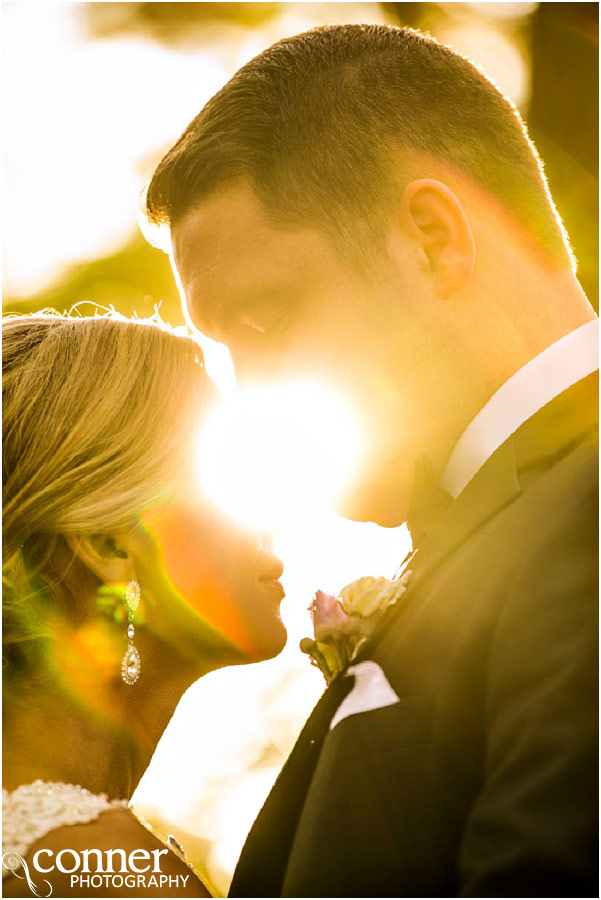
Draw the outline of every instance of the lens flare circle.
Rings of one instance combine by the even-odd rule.
[[[203,491],[230,516],[248,527],[271,530],[281,527],[300,516],[331,508],[337,497],[353,476],[360,454],[360,430],[355,413],[347,400],[331,386],[318,382],[293,380],[276,384],[257,384],[222,399],[210,413],[200,436],[198,457],[199,475]]]

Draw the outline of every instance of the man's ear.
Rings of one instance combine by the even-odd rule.
[[[133,560],[129,550],[127,537],[124,532],[115,532],[111,534],[64,534],[65,540],[75,556],[105,584],[125,583],[135,578],[135,570]]]
[[[418,243],[423,257],[424,265],[435,280],[438,291],[443,296],[449,296],[457,292],[469,281],[474,267],[476,252],[475,244],[471,229],[463,208],[456,196],[444,183],[435,180],[421,179],[410,182],[404,190],[401,200],[401,218],[403,226],[411,238]]]

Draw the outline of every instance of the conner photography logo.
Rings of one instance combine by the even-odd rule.
[[[80,852],[65,847],[56,854],[48,849],[40,849],[33,856],[33,874],[24,858],[15,852],[5,852],[2,857],[3,867],[16,877],[27,881],[32,894],[37,897],[49,898],[53,891],[51,880],[54,871],[69,875],[71,888],[132,888],[145,889],[166,887],[184,889],[190,875],[167,876],[160,871],[160,856],[169,853],[167,849],[149,851],[138,848],[127,853],[121,849],[102,851],[95,849],[87,849]]]

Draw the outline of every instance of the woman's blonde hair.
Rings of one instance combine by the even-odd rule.
[[[62,535],[69,532],[100,533],[130,524],[147,506],[169,495],[198,421],[203,378],[201,350],[194,340],[163,324],[156,316],[152,319],[129,319],[113,313],[83,317],[46,313],[3,317],[3,511],[4,661],[15,673],[29,666],[37,656],[45,622],[34,610],[41,597],[65,603],[64,587],[53,563],[58,552],[65,554],[66,544]]]

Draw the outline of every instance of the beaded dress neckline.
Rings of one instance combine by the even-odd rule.
[[[38,780],[30,784],[21,785],[11,792],[2,789],[2,854],[12,853],[25,857],[31,846],[43,836],[56,828],[66,825],[84,824],[95,820],[104,812],[111,809],[128,808],[128,800],[109,800],[106,794],[95,794],[78,785]],[[3,865],[3,878],[11,871]]]

